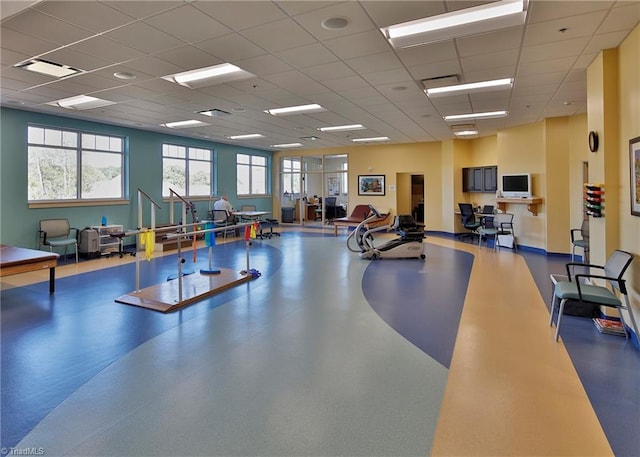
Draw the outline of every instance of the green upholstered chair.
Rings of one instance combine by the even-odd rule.
[[[45,219],[39,221],[39,249],[46,245],[52,253],[54,247],[64,247],[64,255],[66,256],[68,247],[73,246],[75,250],[76,264],[78,261],[78,229],[71,227],[68,219],[61,218],[59,219]]]
[[[620,250],[615,250],[609,257],[604,266],[592,265],[571,262],[566,265],[567,276],[555,284],[551,301],[549,325],[553,324],[554,309],[559,302],[558,316],[556,322],[555,340],[557,341],[559,335],[561,321],[565,305],[568,301],[581,302],[585,304],[617,308],[625,331],[625,336],[629,336],[626,329],[626,319],[623,312],[628,312],[632,330],[638,336],[638,330],[629,299],[623,275],[633,260],[633,254]],[[602,270],[602,274],[590,273],[584,273],[572,274],[575,267],[587,267],[592,270]],[[592,280],[606,281],[607,286],[594,284]],[[585,283],[586,279],[591,283]]]
[[[575,260],[575,254],[576,248],[580,248],[583,250],[584,258],[584,263],[589,263],[589,221],[586,219],[583,221],[580,229],[571,229],[570,232],[572,247],[572,256],[571,261],[574,262]]]

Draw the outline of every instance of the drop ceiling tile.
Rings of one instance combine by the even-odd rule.
[[[401,23],[420,18],[424,18],[440,14],[447,12],[444,1],[402,1],[384,2],[383,1],[361,1],[362,5],[377,25],[378,28]]]
[[[59,44],[64,45],[90,37],[93,33],[87,30],[62,21],[34,10],[30,9],[21,14],[2,22],[2,28],[16,31],[32,37],[38,38]]]
[[[479,71],[494,68],[492,67],[501,66],[516,65],[518,61],[519,49],[511,49],[502,51],[501,51],[465,57],[461,59],[462,63],[462,67],[464,71]]]
[[[145,56],[146,54],[139,50],[131,48],[116,42],[103,36],[96,36],[72,45],[68,48],[70,49],[104,59],[112,63],[118,63]]]
[[[386,52],[384,53],[348,59],[344,62],[357,72],[363,74],[395,69],[399,67],[400,63],[396,55],[392,52]]]
[[[198,9],[188,4],[175,9],[158,14],[144,20],[144,22],[154,27],[187,43],[193,43],[217,37],[232,32],[229,28],[212,18],[204,14]],[[184,26],[188,23],[188,27]]]
[[[117,0],[113,1],[104,1],[104,3],[137,19],[141,19],[152,16],[161,12],[173,9],[184,4],[182,1],[171,1],[167,0],[159,1],[137,0],[128,0],[126,1]]]
[[[557,58],[552,60],[528,62],[523,62],[520,64],[516,78],[520,78],[522,74],[525,77],[538,77],[542,75],[546,75],[552,73],[566,74],[570,69],[573,62],[572,59],[564,58]]]
[[[105,36],[115,41],[135,49],[151,54],[159,52],[184,45],[184,42],[160,30],[141,22],[137,22],[123,27],[115,31],[106,33]]]
[[[594,35],[590,40],[588,45],[582,52],[588,53],[592,53],[596,54],[603,49],[608,49],[615,48],[628,35],[628,31],[624,30],[622,31],[599,34]]]
[[[446,41],[396,50],[397,54],[404,65],[409,67],[417,65],[433,64],[449,60],[453,58],[457,58],[457,52],[455,44],[453,40],[448,40]]]
[[[226,62],[233,63],[245,59],[265,55],[266,51],[237,33],[233,33],[212,39],[199,42],[195,45],[206,52],[221,59]]]
[[[564,18],[569,18],[597,11],[606,11],[610,9],[614,2],[610,1],[580,1],[534,1],[530,3],[529,10],[527,15],[529,24],[534,24],[546,21]]]
[[[393,86],[415,87],[416,84],[409,73],[403,68],[399,68],[395,69],[371,73],[365,73],[361,76],[368,82],[373,85],[393,84]]]
[[[389,51],[390,47],[382,33],[376,30],[366,32],[339,38],[331,39],[324,41],[325,46],[340,58],[344,60],[378,54]]]
[[[550,59],[567,58],[576,58],[585,48],[589,41],[589,37],[583,37],[570,40],[554,42],[531,46],[525,46],[522,51],[521,58],[521,62],[525,64],[531,62],[542,61]]]
[[[2,47],[2,51],[8,50],[19,53],[28,55],[30,57],[34,56],[57,49],[59,45],[49,40],[33,37],[20,32],[5,28],[3,23],[0,36],[0,42]]]
[[[320,82],[333,79],[354,76],[355,72],[342,62],[331,62],[324,64],[320,64],[307,67],[302,70],[307,75],[315,80]]]
[[[615,6],[607,16],[597,32],[598,34],[621,31],[630,31],[637,25],[640,20],[640,1],[635,0],[631,2],[618,2],[613,6]]]
[[[148,56],[137,59],[127,62],[127,66],[134,70],[143,72],[157,77],[161,77],[184,71],[183,68],[157,58],[154,56]]]
[[[291,19],[287,18],[241,31],[241,35],[256,44],[270,52],[275,52],[284,50],[303,45],[314,43],[317,40]]]
[[[466,57],[476,55],[486,54],[488,49],[494,52],[514,49],[518,49],[521,45],[524,33],[524,26],[519,27],[514,27],[493,32],[467,37],[456,39],[456,46],[461,57]]]
[[[122,26],[135,20],[132,16],[123,13],[101,2],[93,1],[42,1],[35,4],[32,8],[71,24],[76,24],[95,33],[104,32],[108,30]]]
[[[15,64],[19,63],[28,59],[31,55],[21,53],[6,49],[2,49],[2,52],[0,52],[0,65],[5,66],[11,66]]]
[[[216,65],[220,64],[225,62],[218,58],[210,55],[198,48],[193,46],[184,46],[177,48],[155,54],[154,57],[180,67],[186,70],[191,70]]]
[[[234,64],[253,74],[260,76],[267,76],[292,70],[292,67],[287,64],[273,55],[264,55],[247,59],[237,60]]]
[[[338,60],[336,56],[320,43],[314,43],[312,44],[298,47],[275,53],[275,55],[283,61],[295,68],[303,68],[315,65],[335,62]]]
[[[241,31],[285,18],[286,15],[275,3],[266,1],[200,1],[194,3],[194,7],[208,15],[215,18],[223,24],[234,30]]]
[[[590,36],[596,31],[606,14],[605,10],[593,13],[542,22],[529,25],[525,37],[524,46],[529,46],[547,43],[553,43],[566,41],[577,38]]]

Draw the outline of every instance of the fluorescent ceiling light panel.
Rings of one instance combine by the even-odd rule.
[[[454,115],[444,116],[444,121],[452,121],[474,119],[479,119],[498,118],[507,116],[507,111],[496,111],[492,112],[488,112],[474,113]]]
[[[479,131],[475,130],[462,130],[460,131],[456,131],[453,133],[457,136],[468,136],[477,135]]]
[[[272,109],[265,110],[266,113],[277,116],[287,115],[304,114],[317,112],[328,111],[318,104],[309,104],[307,105],[303,105]]]
[[[493,90],[504,89],[512,87],[513,82],[513,78],[502,78],[504,79],[493,80],[447,86],[430,88],[425,90],[428,96],[432,97],[435,96],[447,95],[459,93],[471,93],[493,91]]]
[[[300,143],[287,143],[285,144],[277,144],[271,145],[271,147],[278,148],[291,148],[300,147],[304,145]]]
[[[184,120],[186,121],[169,122],[171,123],[161,124],[161,126],[162,126],[170,128],[187,128],[206,125],[210,125],[208,124],[198,120]]]
[[[237,140],[245,139],[262,138],[265,136],[261,134],[242,134],[244,135],[239,135],[227,136],[228,139]]]
[[[524,24],[526,18],[527,0],[503,0],[470,8],[394,25],[380,29],[383,34],[392,45],[397,48],[408,47],[483,33]]]
[[[354,124],[350,125],[335,126],[327,127],[321,127],[316,130],[318,130],[324,132],[346,131],[361,130],[366,128],[363,125],[359,124]]]
[[[358,138],[350,140],[355,143],[362,142],[373,142],[388,141],[389,139],[388,137],[384,136],[382,137]]]
[[[192,70],[172,75],[164,76],[163,79],[179,84],[186,87],[193,88],[205,87],[230,81],[254,77],[256,76],[234,65],[227,63],[219,65]]]
[[[84,71],[69,66],[43,60],[39,59],[32,59],[15,65],[15,67],[54,77],[60,78],[83,72]]]
[[[53,106],[57,106],[68,109],[82,110],[89,109],[106,106],[113,104],[115,104],[115,102],[105,100],[89,96],[84,95],[80,95],[48,103],[48,104]]]

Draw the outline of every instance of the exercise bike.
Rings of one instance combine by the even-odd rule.
[[[400,215],[395,217],[393,225],[387,225],[366,229],[367,224],[374,222],[382,217],[372,205],[368,205],[372,213],[355,228],[347,237],[347,248],[353,252],[360,252],[360,257],[367,260],[373,260],[387,258],[413,258],[426,259],[423,251],[424,225],[416,223],[411,215]],[[401,236],[378,246],[375,246],[373,232],[393,230]],[[352,246],[353,239],[357,245],[357,249]]]

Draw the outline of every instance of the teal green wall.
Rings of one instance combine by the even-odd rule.
[[[137,229],[137,188],[141,189],[162,205],[162,209],[157,211],[156,224],[169,223],[169,203],[163,203],[161,192],[162,170],[161,145],[164,141],[198,147],[213,148],[216,152],[215,174],[218,194],[226,193],[233,206],[238,208],[243,204],[255,204],[259,210],[271,211],[272,207],[272,197],[264,198],[238,199],[236,192],[236,153],[260,155],[268,158],[268,177],[271,176],[271,152],[153,132],[13,109],[1,108],[0,116],[0,243],[29,248],[37,248],[37,228],[39,219],[62,217],[68,218],[72,226],[79,228],[100,224],[103,215],[107,217],[108,223],[121,224],[127,229]],[[129,180],[127,184],[129,191],[129,205],[55,207],[57,208],[29,208],[27,201],[27,159],[26,148],[27,128],[30,123],[124,136],[129,139]],[[209,201],[195,201],[200,219],[206,218]],[[151,222],[149,204],[143,203],[143,223],[148,226]],[[179,220],[180,207],[176,206],[175,220]]]

